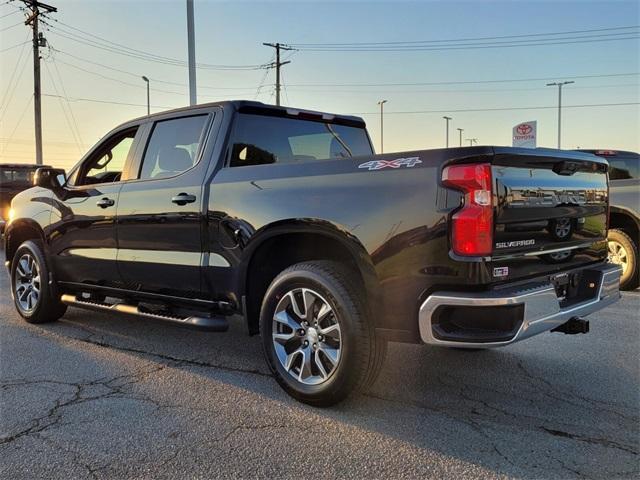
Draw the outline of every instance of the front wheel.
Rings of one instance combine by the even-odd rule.
[[[327,406],[339,402],[354,390],[373,382],[381,366],[387,344],[376,336],[364,293],[357,276],[337,263],[326,261],[316,261],[296,264],[288,268],[276,277],[266,292],[261,309],[260,327],[266,359],[276,379],[285,391],[298,400],[316,406]]]
[[[19,314],[29,323],[43,323],[55,321],[61,317],[66,312],[66,306],[53,296],[52,288],[49,282],[49,272],[44,255],[40,246],[35,241],[26,241],[17,249],[11,264],[11,280],[12,294],[15,306]]]

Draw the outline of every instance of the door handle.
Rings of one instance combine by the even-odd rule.
[[[115,201],[106,197],[104,197],[96,202],[96,205],[104,209],[105,208],[113,206],[115,203]]]
[[[187,204],[188,203],[192,203],[196,201],[196,196],[184,193],[181,193],[171,198],[171,202],[182,206]]]

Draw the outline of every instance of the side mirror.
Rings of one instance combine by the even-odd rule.
[[[43,167],[36,170],[33,182],[34,186],[50,189],[60,189],[66,182],[66,174],[64,169],[48,167]]]

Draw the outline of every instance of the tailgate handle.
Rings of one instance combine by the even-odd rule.
[[[562,161],[554,164],[553,169],[554,172],[559,175],[568,176],[575,174],[578,171],[579,165],[577,162],[567,161]]]

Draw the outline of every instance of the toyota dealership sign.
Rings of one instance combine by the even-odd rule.
[[[537,121],[530,121],[521,123],[513,127],[512,137],[513,147],[532,148],[536,148],[537,134]]]

